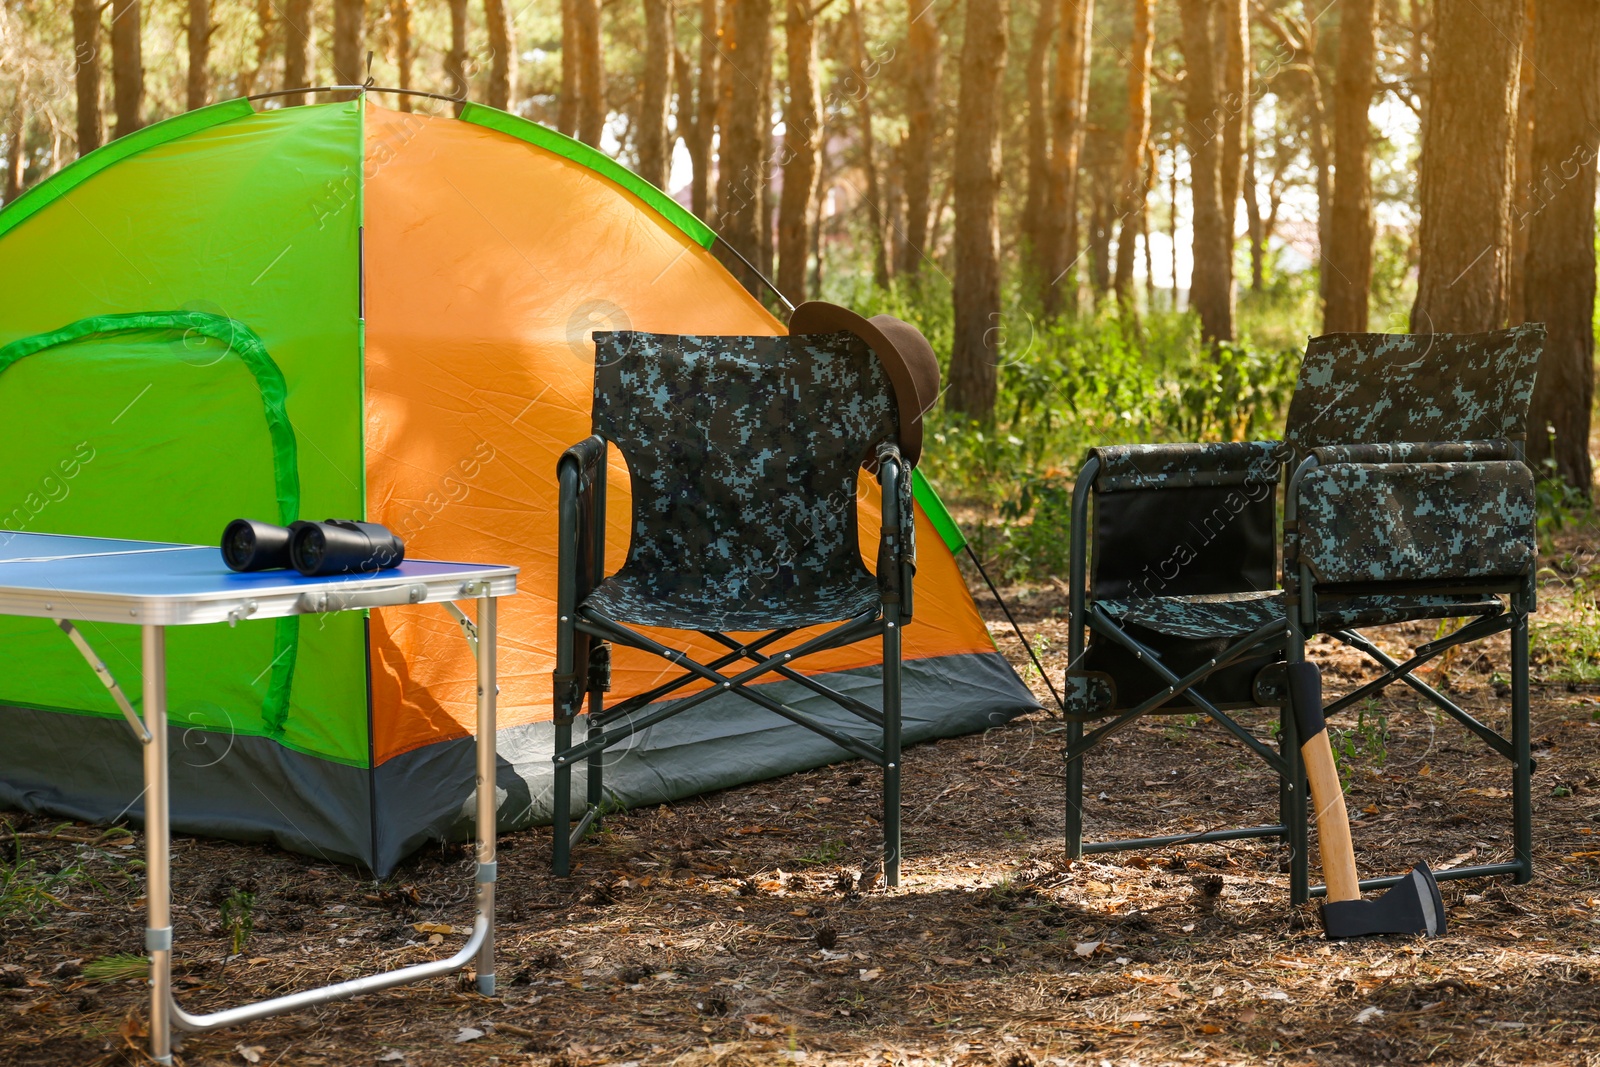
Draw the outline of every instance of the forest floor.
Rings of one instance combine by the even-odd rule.
[[[916,746],[905,757],[905,877],[888,891],[871,867],[879,832],[878,773],[851,762],[615,817],[577,853],[582,866],[565,881],[549,875],[551,830],[541,827],[500,838],[498,995],[487,999],[455,976],[183,1040],[182,1065],[673,1064],[694,1067],[807,1064],[1120,1065],[1131,1064],[1600,1063],[1600,686],[1593,682],[1593,623],[1574,616],[1569,589],[1600,580],[1592,529],[1560,535],[1535,634],[1535,882],[1444,882],[1448,935],[1327,943],[1311,906],[1289,906],[1284,851],[1273,841],[1194,845],[1068,862],[1062,848],[1061,722],[1038,712],[977,735]],[[181,837],[174,844],[178,991],[189,1010],[206,1010],[454,952],[467,934],[471,864],[466,846],[428,849],[384,882],[273,848]],[[0,813],[0,1065],[142,1064],[145,989],[117,957],[142,953],[141,835]],[[1510,856],[1509,768],[1401,686],[1364,714],[1335,719],[1339,746],[1349,754],[1357,855],[1366,873],[1399,872],[1420,858],[1439,868]],[[1089,836],[1196,832],[1214,825],[1275,821],[1275,786],[1266,768],[1210,726],[1182,716],[1151,720],[1115,738],[1088,764]],[[1489,722],[1504,727],[1504,641],[1494,652],[1439,661],[1425,676]],[[1052,677],[1063,668],[1064,597],[1052,586],[1009,590],[1024,627],[1045,638]],[[1045,690],[985,592],[974,592],[998,643],[1041,696]],[[1353,656],[1316,644],[1331,691],[1350,688],[1360,669]],[[1374,632],[1392,652],[1434,637],[1431,622]]]

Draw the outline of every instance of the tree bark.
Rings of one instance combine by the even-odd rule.
[[[821,125],[821,96],[816,74],[816,52],[812,10],[808,0],[786,0],[785,33],[789,88],[784,115],[785,137],[783,160],[783,186],[779,204],[777,288],[794,302],[804,297],[810,238],[808,218],[817,187],[817,139]]]
[[[1244,178],[1242,188],[1247,218],[1247,229],[1251,266],[1251,278],[1250,285],[1252,292],[1259,294],[1264,290],[1264,260],[1266,236],[1263,227],[1256,177],[1257,137],[1252,123],[1247,129],[1247,143]]]
[[[906,108],[907,130],[903,146],[906,205],[905,239],[901,249],[900,271],[913,277],[931,251],[928,247],[931,185],[942,54],[934,5],[926,0],[908,0],[907,60],[908,66]]]
[[[1054,275],[1055,254],[1041,238],[1043,224],[1050,207],[1050,129],[1049,58],[1054,36],[1059,0],[1038,0],[1026,67],[1026,194],[1019,229],[1024,275],[1031,280],[1030,288],[1040,292]]]
[[[7,126],[8,147],[5,164],[4,203],[9,204],[21,193],[25,180],[27,159],[26,144],[29,103],[25,78],[19,84]]]
[[[1233,243],[1236,232],[1237,204],[1240,197],[1246,126],[1251,125],[1251,61],[1247,0],[1223,0],[1216,24],[1223,38],[1224,66],[1221,104],[1223,116],[1219,166],[1220,192],[1224,215],[1224,227],[1229,245],[1228,274],[1230,290],[1233,282]]]
[[[1180,0],[1183,51],[1186,65],[1185,119],[1189,137],[1193,207],[1193,266],[1189,301],[1200,317],[1202,338],[1212,344],[1231,341],[1234,336],[1231,276],[1231,235],[1227,231],[1222,195],[1222,166],[1219,127],[1222,114],[1215,73],[1217,5],[1213,0]]]
[[[997,396],[1001,301],[997,201],[1001,180],[1001,109],[1000,86],[1008,48],[1009,0],[967,0],[961,59],[954,169],[956,229],[955,237],[954,330],[947,408],[986,423],[992,420]]]
[[[732,9],[733,47],[724,46],[730,62],[726,113],[719,167],[724,174],[719,229],[725,242],[753,265],[761,260],[761,233],[767,160],[763,147],[771,127],[770,116],[763,114],[762,79],[770,68],[770,4],[765,0],[732,0],[726,6]],[[761,283],[743,264],[736,264],[735,273],[750,292],[759,295]]]
[[[579,82],[578,139],[594,147],[599,147],[606,118],[606,92],[602,50],[600,0],[573,0],[577,17],[579,64]]]
[[[449,0],[451,27],[451,45],[445,60],[446,79],[451,83],[450,94],[457,97],[462,101],[454,105],[455,114],[459,116],[470,93],[470,85],[467,69],[467,0]]]
[[[1524,0],[1440,0],[1437,11],[1428,111],[1423,129],[1418,201],[1420,206],[1418,291],[1411,315],[1411,332],[1475,332],[1497,328],[1506,321],[1510,239],[1510,199],[1513,170],[1513,132]]]
[[[101,106],[100,6],[97,0],[74,0],[72,14],[74,33],[77,143],[80,157],[97,148],[103,143],[103,120]]]
[[[873,128],[873,113],[870,91],[871,81],[860,0],[849,0],[849,17],[851,28],[853,83],[850,90],[855,99],[859,125],[858,142],[865,187],[866,222],[872,244],[874,281],[880,289],[888,286],[890,278],[886,233],[886,206],[882,191]]]
[[[140,0],[113,0],[111,8],[111,38],[117,139],[129,134],[142,127],[143,78],[142,55],[142,21]]]
[[[412,89],[412,70],[414,62],[414,43],[412,35],[412,0],[390,0],[390,10],[399,88]],[[414,109],[411,96],[401,95],[396,103],[400,111],[409,113]]]
[[[257,33],[255,41],[255,58],[253,67],[241,75],[241,95],[249,96],[256,92],[258,87],[269,85],[266,74],[273,53],[276,40],[274,25],[277,8],[277,0],[256,0],[254,6],[257,24]]]
[[[1522,47],[1514,133],[1514,161],[1511,210],[1514,219],[1520,219],[1530,211],[1532,184],[1532,146],[1535,117],[1535,83],[1537,76],[1532,59],[1535,47],[1536,0],[1525,0]],[[1511,231],[1510,268],[1508,272],[1508,323],[1526,322],[1525,287],[1525,264],[1528,252],[1526,226],[1513,225]]]
[[[333,80],[336,85],[361,85],[365,80],[365,67],[363,60],[365,21],[365,0],[334,0]],[[334,99],[346,100],[354,99],[355,93],[340,93]]]
[[[562,48],[561,61],[561,87],[558,107],[557,130],[570,138],[577,135],[581,75],[580,70],[579,18],[576,9],[577,0],[562,0],[561,9]]]
[[[643,0],[646,42],[641,109],[637,135],[640,175],[659,188],[666,188],[671,153],[667,127],[673,75],[673,12],[671,0]]]
[[[1048,276],[1041,279],[1039,301],[1047,318],[1056,316],[1064,303],[1076,304],[1077,286],[1074,265],[1078,257],[1078,168],[1086,124],[1085,115],[1089,80],[1089,58],[1094,0],[1061,0],[1060,25],[1052,117],[1052,141],[1050,163],[1050,205],[1039,238],[1051,252]]]
[[[1533,92],[1541,98],[1531,151],[1535,186],[1527,224],[1526,297],[1528,321],[1544,322],[1548,331],[1534,396],[1529,431],[1529,456],[1536,470],[1548,459],[1561,479],[1589,495],[1593,474],[1588,448],[1595,373],[1593,320],[1596,294],[1595,226],[1596,158],[1600,149],[1600,25],[1590,0],[1537,0],[1533,63],[1541,75]]]
[[[1136,236],[1143,231],[1147,199],[1146,159],[1150,126],[1150,96],[1149,71],[1153,48],[1152,28],[1154,0],[1132,0],[1133,27],[1128,57],[1128,125],[1124,136],[1119,193],[1120,234],[1118,241],[1114,286],[1119,302],[1130,311],[1134,307],[1133,282]]]
[[[491,56],[486,96],[489,106],[509,111],[515,104],[517,81],[517,54],[512,12],[505,0],[484,0],[485,13]]]
[[[697,117],[696,121],[700,152],[693,174],[691,190],[691,205],[696,216],[709,223],[712,218],[710,175],[712,159],[712,145],[715,134],[720,99],[719,54],[716,31],[719,23],[719,0],[701,0],[699,63],[696,103]]]
[[[186,36],[187,51],[186,90],[186,109],[193,110],[209,104],[210,84],[208,65],[212,30],[210,0],[188,0]]]
[[[313,0],[285,0],[283,17],[285,58],[284,89],[294,89],[308,87],[313,74],[315,29]],[[284,97],[284,106],[298,106],[306,103],[306,93],[294,93]],[[452,3],[464,3],[464,0],[452,0]]]
[[[1365,332],[1368,328],[1368,299],[1370,290],[1373,231],[1369,148],[1372,134],[1369,118],[1376,58],[1376,0],[1345,0],[1341,13],[1334,108],[1334,183],[1328,241],[1323,258],[1326,275],[1323,332]]]

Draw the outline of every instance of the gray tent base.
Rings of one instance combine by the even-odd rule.
[[[296,753],[269,740],[173,727],[171,732],[172,824],[177,832],[248,841],[267,841],[314,858],[359,866],[385,877],[407,856],[431,841],[467,839],[472,833],[474,745],[470,738],[438,743],[395,757],[371,771]],[[606,754],[606,791],[620,808],[652,805],[850,759],[833,743],[730,694],[652,727]],[[119,719],[0,705],[0,807],[95,823],[143,820],[141,749]],[[998,652],[909,661],[904,666],[904,740],[906,744],[988,730],[1039,706]],[[548,823],[551,819],[553,726],[541,722],[499,730],[499,827],[503,832]],[[793,682],[779,681],[762,688],[842,731],[867,739],[868,725]],[[818,676],[827,684],[874,704],[879,672],[868,668]],[[581,804],[586,785],[580,772],[574,783],[574,801]],[[918,773],[914,753],[905,760],[908,778]]]

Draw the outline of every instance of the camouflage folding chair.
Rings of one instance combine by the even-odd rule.
[[[1306,793],[1295,720],[1288,707],[1283,663],[1303,661],[1306,638],[1325,633],[1366,655],[1382,673],[1322,709],[1331,716],[1402,680],[1512,764],[1514,844],[1511,860],[1437,872],[1439,880],[1511,873],[1520,884],[1532,877],[1527,615],[1534,610],[1535,514],[1532,472],[1523,461],[1523,445],[1543,327],[1526,327],[1477,335],[1336,334],[1312,339],[1302,366],[1282,442],[1126,446],[1093,449],[1079,475],[1072,505],[1066,835],[1069,856],[1208,841],[1277,836],[1290,848],[1291,898],[1298,903],[1324,890],[1308,885]],[[1202,713],[1232,734],[1280,776],[1278,823],[1086,844],[1083,840],[1084,755],[1148,713]],[[1512,649],[1509,740],[1415,675],[1417,669],[1452,648],[1509,631]],[[1426,619],[1468,619],[1464,625],[1396,662],[1360,632],[1362,628]],[[1272,746],[1226,713],[1231,709],[1278,706],[1278,743]],[[1283,586],[1278,585],[1277,495],[1285,469],[1292,471],[1284,492]],[[1393,884],[1393,878],[1362,882],[1363,889]]]
[[[898,884],[900,827],[901,627],[910,620],[914,550],[910,471],[900,452],[893,392],[878,359],[863,341],[848,332],[784,337],[695,337],[631,333],[598,333],[592,436],[566,451],[558,463],[560,529],[555,717],[554,869],[568,874],[571,849],[595,826],[606,799],[603,754],[639,732],[724,694],[736,694],[882,767],[885,882]],[[883,641],[881,707],[875,707],[795,670],[801,658],[875,637]],[[607,578],[604,553],[606,443],[616,444],[628,464],[632,491],[631,542],[622,568]],[[612,643],[661,656],[685,672],[645,693],[606,706]],[[754,683],[777,678],[799,684],[869,724],[868,741],[787,705]],[[874,469],[882,490],[883,521],[876,578],[861,561],[856,513],[857,480],[864,463]],[[697,631],[727,651],[704,663],[634,627]],[[587,806],[575,828],[570,824],[573,769],[587,761]],[[780,648],[785,638],[818,623],[839,625]],[[573,726],[587,699],[587,737],[574,745]],[[662,701],[694,680],[710,684],[689,696]]]

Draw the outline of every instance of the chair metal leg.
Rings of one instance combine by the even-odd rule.
[[[571,792],[572,776],[570,760],[560,759],[561,755],[572,747],[572,720],[558,718],[555,723],[554,747],[557,758],[555,763],[552,805],[553,852],[552,863],[554,874],[560,878],[570,875]]]
[[[1514,815],[1514,856],[1520,868],[1514,879],[1516,884],[1527,884],[1533,877],[1533,851],[1529,671],[1529,626],[1527,612],[1514,607],[1516,616],[1511,631],[1511,728],[1514,763],[1513,795]]]
[[[1065,848],[1067,858],[1076,860],[1083,855],[1083,796],[1084,776],[1083,763],[1088,758],[1086,754],[1070,761],[1065,765]],[[1066,725],[1065,744],[1069,750],[1083,738],[1084,726],[1081,722],[1069,721]]]
[[[587,762],[587,794],[586,829],[598,827],[601,817],[603,797],[603,771],[605,751],[601,748],[590,755]],[[604,732],[603,727],[599,722],[603,708],[603,697],[600,692],[590,691],[588,707],[588,737],[591,741]]]
[[[887,622],[883,637],[883,742],[884,764],[883,801],[884,854],[883,859],[885,884],[890,887],[898,886],[900,878],[901,840],[901,665],[901,633],[898,621],[892,619]]]

